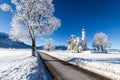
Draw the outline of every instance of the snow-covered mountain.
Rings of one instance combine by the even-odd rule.
[[[0,48],[31,48],[31,46],[19,41],[13,41],[10,39],[8,34],[0,32]],[[62,45],[63,46],[59,45],[54,48],[57,50],[66,50],[68,48],[66,46]],[[37,49],[41,49],[42,50],[43,49],[43,45],[41,46],[36,47]]]
[[[68,48],[66,46],[62,45],[57,45],[56,47],[55,45],[55,50],[66,50]],[[40,50],[43,50],[44,49],[44,45],[40,46],[35,47]]]
[[[4,33],[1,33],[0,31],[0,48],[30,48],[32,47],[22,42],[18,41],[13,41],[10,39],[8,34]]]
[[[67,50],[67,47],[63,45],[59,45],[54,48],[57,50]]]

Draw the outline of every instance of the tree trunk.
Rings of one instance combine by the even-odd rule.
[[[99,45],[97,48],[97,51],[99,51]]]
[[[32,56],[35,56],[36,52],[36,45],[35,40],[32,40]]]
[[[104,52],[103,46],[101,44],[101,51]]]

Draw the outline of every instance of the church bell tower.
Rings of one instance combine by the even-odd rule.
[[[85,41],[86,41],[86,31],[83,27],[82,32],[82,40]]]
[[[86,50],[87,48],[86,35],[86,31],[83,27],[82,32],[82,36],[83,46],[83,50]]]

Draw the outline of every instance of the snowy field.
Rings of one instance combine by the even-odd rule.
[[[120,53],[93,53],[90,51],[85,51],[81,53],[72,53],[69,51],[52,51],[54,52],[41,51],[44,52],[50,55],[65,61],[78,66],[83,68],[97,73],[112,79],[113,80],[120,80]]]
[[[27,49],[0,49],[0,80],[48,80],[46,76],[46,74],[44,70],[43,64],[38,64],[38,62],[37,57],[32,57],[31,54],[31,50]]]

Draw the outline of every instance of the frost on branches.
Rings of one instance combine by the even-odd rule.
[[[12,39],[17,39],[21,40],[26,39],[30,39],[32,42],[32,55],[35,56],[36,39],[36,37],[41,36],[43,36],[51,34],[58,28],[61,24],[59,19],[55,17],[54,16],[53,14],[55,10],[54,9],[53,0],[11,0],[11,4],[12,2],[16,7],[16,9],[15,10],[11,10],[11,7],[9,5],[5,4],[1,5],[1,7],[0,8],[5,11],[11,11],[13,14],[12,21],[11,23],[12,29],[10,33],[11,40]]]
[[[112,43],[112,42],[108,40],[108,36],[104,33],[100,32],[101,33],[96,33],[94,37],[94,39],[92,45],[93,47],[98,48],[96,49],[100,52],[106,52],[105,48],[107,47],[111,47]]]
[[[9,5],[5,3],[1,5],[0,6],[1,10],[6,11],[12,11],[11,5],[10,7]]]
[[[50,39],[46,39],[45,42],[44,49],[49,51],[53,51],[55,48],[54,41],[51,37]]]

